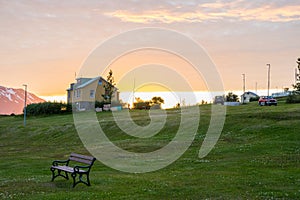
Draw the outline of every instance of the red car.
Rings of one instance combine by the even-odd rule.
[[[271,96],[261,96],[258,102],[259,105],[261,106],[265,106],[269,105],[269,106],[273,105],[277,106],[277,100],[275,99]]]

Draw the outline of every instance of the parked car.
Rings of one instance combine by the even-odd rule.
[[[224,105],[224,96],[215,96],[214,100],[214,104],[219,104]]]
[[[268,106],[266,105],[270,106],[273,105],[277,106],[277,100],[275,99],[271,96],[261,96],[258,101],[258,104],[261,106]]]

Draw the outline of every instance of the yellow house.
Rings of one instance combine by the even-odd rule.
[[[69,89],[67,89],[67,99],[68,103],[75,105],[77,111],[78,110],[90,110],[94,109],[94,105],[95,101],[99,101],[100,102],[104,101],[103,95],[105,95],[106,91],[104,85],[109,84],[106,80],[99,76],[100,77],[90,78],[78,78],[76,79],[77,83],[71,83]],[[112,99],[112,102],[119,102],[119,94],[118,89],[114,86],[114,91]]]

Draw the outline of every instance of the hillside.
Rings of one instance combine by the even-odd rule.
[[[208,127],[210,116],[210,105],[200,105],[201,117],[198,132],[191,146],[178,160],[165,168],[153,172],[137,174],[125,173],[109,168],[98,160],[93,167],[90,176],[92,186],[79,185],[72,189],[72,181],[59,178],[51,182],[51,173],[49,169],[52,161],[56,159],[66,159],[71,152],[88,154],[81,141],[75,129],[72,115],[60,115],[45,117],[28,117],[27,126],[23,127],[22,118],[17,116],[0,116],[0,145],[2,149],[0,153],[0,199],[299,199],[300,193],[300,109],[299,104],[287,104],[281,103],[277,106],[260,107],[256,102],[245,105],[227,108],[226,122],[221,136],[215,148],[203,159],[198,158],[198,152]],[[169,110],[166,125],[159,133],[150,138],[135,138],[125,135],[117,126],[111,113],[98,113],[97,117],[108,138],[121,148],[134,152],[148,152],[162,147],[169,143],[177,129],[180,118],[178,110]],[[131,111],[131,117],[137,124],[146,125],[150,120],[147,111]]]
[[[23,112],[24,105],[25,93],[23,89],[18,89],[8,88],[1,86],[0,87],[0,115],[20,114],[24,113]],[[27,92],[27,106],[28,104],[44,102],[46,101],[42,99],[33,94],[34,93]]]

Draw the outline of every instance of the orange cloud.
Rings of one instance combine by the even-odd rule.
[[[144,23],[152,23],[157,22],[169,24],[169,23],[180,22],[201,22],[205,20],[212,19],[216,19],[219,17],[206,15],[205,13],[197,12],[176,13],[166,10],[156,10],[146,11],[142,13],[134,13],[124,10],[118,10],[118,11],[107,13],[105,13],[105,15],[115,17],[120,19],[125,22]]]
[[[125,22],[144,23],[149,23],[158,22],[167,24],[177,22],[200,22],[208,18],[206,17],[208,16],[203,15],[200,13],[173,13],[167,10],[153,10],[147,11],[140,13],[132,13],[128,11],[124,10],[118,10],[118,11],[107,13],[105,14],[107,15],[118,18]]]
[[[195,12],[188,11],[184,12],[179,10],[148,10],[141,12],[132,12],[125,10],[119,10],[112,12],[108,12],[104,15],[118,18],[125,22],[143,23],[147,24],[157,22],[166,24],[180,22],[192,23],[197,22],[201,22],[209,20],[226,19],[226,18],[235,19],[241,21],[260,21],[279,22],[283,22],[296,21],[300,20],[300,13],[299,15],[300,6],[288,6],[278,7],[267,5],[263,5],[256,8],[246,9],[240,6],[239,6],[238,2],[222,3],[215,3],[199,4]]]
[[[300,8],[300,4],[299,6],[288,6],[277,8],[273,8],[270,6],[265,6],[258,8],[250,10],[243,10],[243,12],[241,12],[241,19],[246,20],[253,20],[264,21],[279,22],[283,22],[296,21],[300,20],[300,16],[299,12]]]

